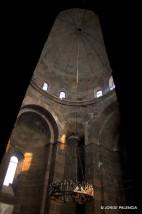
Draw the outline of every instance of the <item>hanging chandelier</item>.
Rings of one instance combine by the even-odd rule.
[[[95,192],[94,189],[93,185],[88,183],[88,182],[83,181],[81,182],[70,180],[66,180],[66,179],[60,182],[55,182],[51,184],[50,183],[49,190],[49,194],[50,198],[54,200],[58,200],[63,202],[65,203],[71,201],[73,201],[79,204],[83,204],[94,199]]]
[[[90,201],[94,200],[95,192],[93,184],[90,183],[86,181],[83,167],[83,163],[80,152],[77,149],[76,152],[74,151],[77,156],[78,161],[78,165],[80,166],[78,170],[80,171],[80,177],[76,176],[75,179],[65,179],[61,181],[53,182],[49,185],[48,192],[49,196],[52,200],[56,200],[61,201],[65,203],[71,201],[73,201],[79,204],[83,204],[89,201]],[[76,118],[75,123],[75,133],[69,136],[68,139],[69,141],[70,139],[71,143],[76,142],[78,146],[80,141],[80,139],[77,130],[78,130],[77,123],[77,113],[76,111],[75,118]]]

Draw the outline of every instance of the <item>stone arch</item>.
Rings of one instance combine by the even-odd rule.
[[[116,101],[110,104],[105,108],[104,109],[103,111],[97,114],[95,118],[93,117],[88,124],[88,136],[90,136],[89,142],[87,143],[94,143],[98,145],[100,144],[101,140],[101,135],[103,128],[104,124],[106,123],[110,116],[113,112],[117,112],[119,111],[118,109],[118,105]]]
[[[51,153],[53,154],[51,148],[54,143],[57,142],[58,136],[58,127],[56,122],[54,118],[51,113],[42,107],[37,105],[27,105],[22,107],[18,115],[13,132],[11,138],[11,143],[12,147],[22,152],[24,156],[23,161],[21,168],[21,172],[17,176],[15,184],[15,197],[17,198],[17,202],[14,208],[14,214],[18,210],[22,210],[23,213],[30,213],[34,212],[35,214],[40,212],[42,206],[43,196],[46,194],[47,188],[45,188],[45,181],[46,173],[50,173],[50,169],[48,166],[51,157]],[[35,202],[37,199],[37,203]]]
[[[57,141],[58,139],[58,134],[59,136],[58,129],[58,123],[57,125],[56,121],[53,116],[49,111],[38,105],[33,104],[29,104],[29,105],[22,106],[22,107],[18,115],[17,119],[18,121],[18,119],[21,115],[22,114],[25,112],[34,112],[42,117],[46,122],[49,126],[51,133],[52,137],[51,135],[51,141],[54,142],[52,141]]]
[[[99,128],[98,139],[98,169],[100,178],[101,186],[101,203],[105,205],[113,204],[118,205],[123,202],[125,201],[125,195],[122,191],[123,182],[122,181],[122,175],[123,173],[121,164],[120,159],[121,158],[119,146],[120,128],[120,123],[119,110],[116,102],[115,102],[111,104],[105,109],[104,110],[101,115],[102,121]],[[124,197],[119,197],[122,196]]]
[[[95,197],[97,202],[100,206],[104,204],[104,200],[106,200],[105,195],[107,193],[105,189],[103,182],[104,170],[102,173],[103,161],[105,161],[109,172],[109,163],[107,166],[107,161],[111,160],[110,155],[109,153],[108,155],[108,149],[105,149],[102,140],[101,142],[101,138],[104,128],[106,128],[106,125],[111,119],[114,115],[113,114],[118,111],[118,106],[116,101],[114,101],[106,105],[106,103],[105,103],[101,103],[102,106],[104,104],[104,108],[102,110],[98,111],[96,115],[92,115],[88,121],[87,124],[86,134],[85,145],[86,145],[85,150],[85,155],[86,157],[85,162],[85,166],[87,170],[85,171],[88,182],[93,183],[93,184],[95,188]],[[100,213],[100,207],[95,205],[97,204],[92,202],[92,209],[96,210],[92,212],[99,213]],[[114,154],[113,150],[112,152],[112,156]],[[110,204],[112,204],[111,202],[110,200]],[[107,171],[104,172],[107,173]]]
[[[118,104],[115,102],[112,103],[104,109],[105,110],[101,113],[99,121],[100,123],[98,135],[98,144],[101,144],[102,142],[102,135],[104,130],[107,125],[107,122],[108,124],[111,120],[113,123],[113,128],[117,129],[118,134],[119,132],[120,122],[119,113]],[[114,126],[115,123],[115,128]]]

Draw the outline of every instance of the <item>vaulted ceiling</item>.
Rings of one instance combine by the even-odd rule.
[[[43,50],[39,61],[34,74],[34,79],[41,87],[44,82],[47,82],[49,87],[48,91],[51,95],[58,96],[59,91],[65,90],[66,94],[66,99],[71,100],[88,100],[94,98],[94,89],[106,89],[109,84],[109,78],[111,74],[111,70],[108,58],[106,52],[102,33],[100,24],[98,18],[94,12],[90,10],[81,9],[77,8],[73,8],[60,12],[56,18]]]

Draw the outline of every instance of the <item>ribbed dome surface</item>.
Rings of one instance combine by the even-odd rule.
[[[104,88],[108,86],[109,78],[111,74],[111,70],[108,59],[105,49],[103,38],[100,25],[97,17],[92,11],[76,8],[63,11],[57,16],[46,43],[43,50],[35,72],[34,73],[34,79],[41,88],[44,82],[47,82],[49,87],[47,93],[58,97],[61,90],[62,91],[66,91],[66,100],[89,100],[94,98],[94,89]]]

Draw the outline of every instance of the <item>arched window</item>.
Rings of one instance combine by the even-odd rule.
[[[42,87],[43,90],[46,91],[48,90],[48,85],[45,81]]]
[[[16,156],[12,156],[10,159],[10,160],[6,174],[3,184],[3,185],[8,186],[10,185],[8,184],[12,184],[15,174],[18,162],[18,158]]]
[[[96,93],[96,97],[98,98],[102,96],[102,90],[98,90]]]
[[[65,92],[61,91],[59,97],[61,100],[65,98],[66,96]]]
[[[109,89],[112,90],[115,88],[115,84],[114,83],[112,75],[109,80]]]

